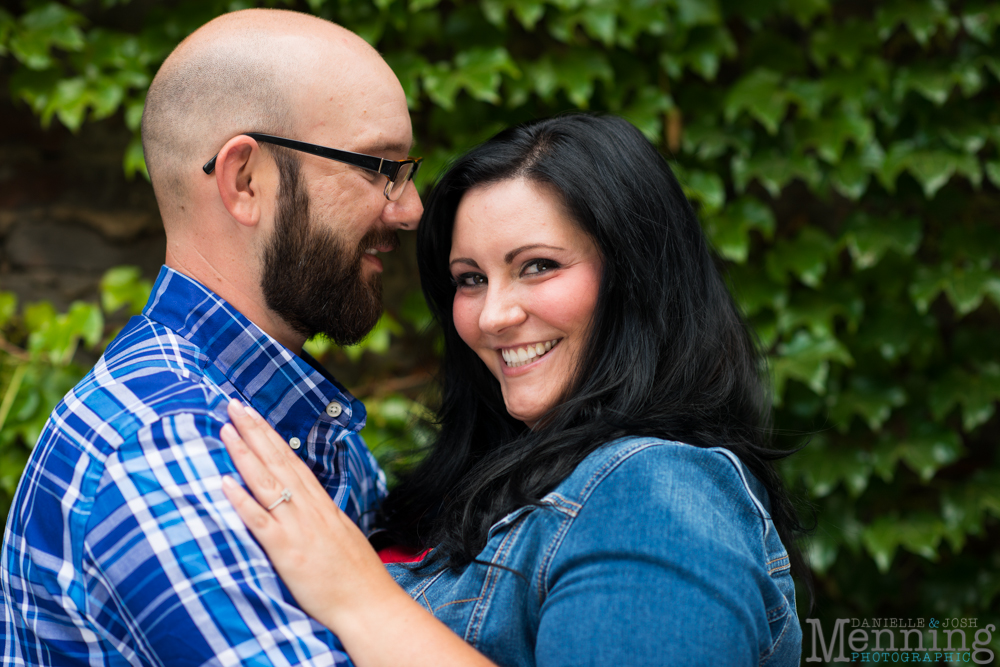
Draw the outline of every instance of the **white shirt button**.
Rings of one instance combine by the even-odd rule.
[[[298,450],[301,445],[301,440],[297,437],[292,437],[289,441],[290,447],[294,450]]]
[[[331,402],[326,408],[326,414],[332,418],[336,418],[342,413],[343,409],[342,405],[337,402]]]

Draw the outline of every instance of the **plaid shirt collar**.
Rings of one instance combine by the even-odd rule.
[[[318,362],[305,352],[300,356],[293,353],[255,325],[230,304],[198,282],[164,265],[161,269],[143,314],[169,328],[199,348],[203,354],[200,364],[206,375],[213,378],[229,395],[239,394],[273,426],[286,441],[297,436],[303,443],[318,416],[350,431],[359,432],[366,422],[365,407],[331,376]],[[334,402],[339,403],[342,411],[335,419],[324,412]],[[308,458],[323,458],[323,452],[310,452]]]

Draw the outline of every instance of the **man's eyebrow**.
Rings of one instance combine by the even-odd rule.
[[[407,143],[393,142],[383,143],[385,142],[376,142],[376,143],[363,146],[355,152],[381,157],[386,154],[393,154],[408,155],[411,145]]]
[[[476,268],[480,268],[476,261],[470,258],[456,258],[451,260],[448,267],[452,267],[456,264],[466,264]]]
[[[563,248],[542,244],[530,244],[516,248],[505,254],[504,259],[505,263],[509,265],[512,263],[515,257],[524,252],[535,249],[542,248],[560,251],[564,250]]]

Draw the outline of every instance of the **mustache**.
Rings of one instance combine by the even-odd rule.
[[[368,248],[378,248],[381,250],[387,249],[389,251],[396,250],[400,244],[400,240],[396,230],[385,228],[376,228],[368,232],[361,240],[358,247],[358,253],[363,254]]]

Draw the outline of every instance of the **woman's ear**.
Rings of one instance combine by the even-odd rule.
[[[239,135],[229,140],[218,153],[215,168],[216,181],[222,202],[232,217],[239,223],[248,227],[256,226],[262,217],[263,193],[262,184],[266,181],[263,172],[268,165],[257,142],[247,135]]]

